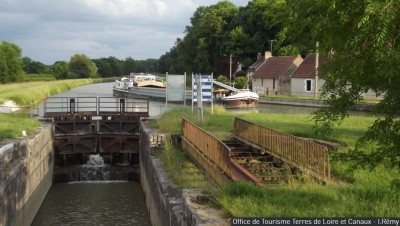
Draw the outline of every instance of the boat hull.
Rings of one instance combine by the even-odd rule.
[[[250,99],[233,99],[231,100],[222,100],[223,105],[227,108],[246,108],[257,107],[258,105],[258,100]]]

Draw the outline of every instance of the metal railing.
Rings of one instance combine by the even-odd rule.
[[[148,100],[138,99],[122,98],[110,97],[99,97],[98,100],[98,114],[119,113],[148,113],[149,107],[149,102]]]
[[[183,118],[182,117],[181,132],[182,136],[192,143],[194,146],[220,169],[227,175],[231,177],[232,173],[230,155],[230,149],[223,143],[212,135],[202,129],[189,121]]]
[[[44,99],[44,117],[56,115],[75,114],[79,113],[82,114],[94,115],[109,114],[115,113],[118,114],[135,114],[144,116],[148,115],[149,106],[149,102],[146,100],[142,100],[126,98],[108,97],[52,97]]]
[[[235,118],[234,127],[234,135],[260,147],[269,153],[277,157],[286,162],[304,170],[308,170],[312,175],[326,181],[330,181],[330,166],[328,149],[321,145],[281,132],[238,118]]]
[[[45,114],[48,113],[68,113],[73,114],[79,112],[84,112],[94,114],[98,113],[97,112],[97,98],[95,97],[50,97],[45,99],[44,104],[44,110]]]

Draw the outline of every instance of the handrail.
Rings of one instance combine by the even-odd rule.
[[[328,149],[321,145],[302,139],[298,137],[268,128],[239,118],[235,118],[234,127],[234,135],[262,148],[269,153],[299,168],[308,170],[312,175],[317,177],[326,181],[330,181],[330,166]]]
[[[181,131],[181,135],[189,141],[202,153],[212,162],[227,175],[232,178],[232,173],[230,155],[230,149],[222,142],[209,133],[182,117]]]
[[[149,107],[149,100],[137,99],[124,98],[112,97],[49,97],[44,100],[44,117],[60,114],[68,114],[83,113],[91,115],[95,115],[112,113],[125,114],[133,114],[148,115]]]

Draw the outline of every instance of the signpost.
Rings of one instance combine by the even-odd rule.
[[[211,104],[211,110],[213,115],[213,81],[213,74],[209,75],[193,75],[192,73],[192,111],[193,113],[193,108],[194,102],[197,102],[198,109],[199,113],[201,110],[202,120],[203,122],[203,102],[210,102]]]

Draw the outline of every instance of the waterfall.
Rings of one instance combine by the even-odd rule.
[[[103,167],[105,166],[104,163],[104,159],[98,154],[94,155],[90,155],[86,165],[82,165],[85,167],[95,167],[95,168],[99,167]]]
[[[61,167],[55,170],[55,183],[62,182],[95,182],[130,181],[137,181],[139,177],[138,176],[139,170],[138,166],[126,165],[112,165],[104,164],[104,159],[98,154],[94,155],[90,155],[86,163],[82,165],[78,166]]]

